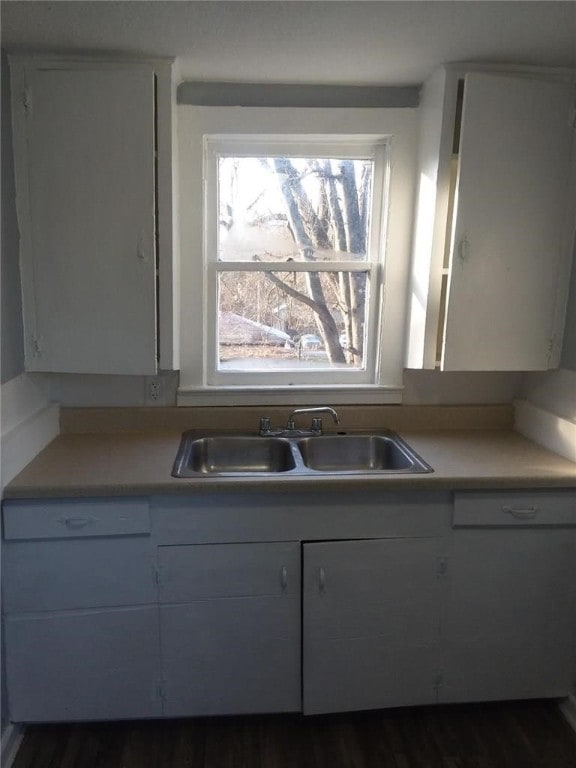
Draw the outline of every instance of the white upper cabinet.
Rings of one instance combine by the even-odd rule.
[[[501,371],[544,370],[558,365],[561,347],[574,228],[574,130],[573,125],[574,85],[568,77],[549,78],[524,73],[456,72],[439,72],[427,85],[423,96],[419,194],[416,221],[407,366],[458,371]]]
[[[155,374],[158,354],[157,279],[158,258],[157,73],[152,63],[67,62],[17,58],[11,59],[13,118],[18,219],[20,227],[26,370],[77,373]]]

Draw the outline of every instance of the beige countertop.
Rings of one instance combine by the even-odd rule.
[[[171,472],[180,439],[180,432],[106,433],[62,434],[38,455],[4,490],[5,498],[63,497],[119,495],[192,494],[200,489],[234,490],[240,487],[256,490],[283,489],[287,483],[301,487],[351,488],[370,485],[392,490],[407,489],[541,488],[576,487],[576,464],[533,443],[511,430],[452,429],[448,430],[397,430],[418,454],[433,467],[434,473],[415,475],[323,475],[287,477],[280,475],[250,478],[223,477],[173,478]]]

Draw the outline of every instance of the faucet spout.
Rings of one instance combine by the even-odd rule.
[[[259,425],[259,435],[265,437],[285,437],[289,438],[304,437],[322,435],[322,420],[316,414],[323,413],[327,413],[331,415],[334,423],[339,424],[340,420],[336,410],[327,406],[318,407],[298,408],[290,413],[287,424],[285,428],[272,428],[269,417],[261,417]],[[314,414],[311,425],[308,429],[299,429],[295,428],[294,417],[299,414]]]
[[[340,420],[336,410],[328,406],[299,408],[292,411],[288,418],[287,429],[294,429],[294,417],[299,414],[312,414],[327,413],[331,415],[335,424],[339,424]]]

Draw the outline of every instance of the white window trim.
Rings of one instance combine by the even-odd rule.
[[[181,372],[178,405],[305,403],[326,402],[337,403],[401,403],[403,362],[415,171],[417,148],[417,109],[330,109],[197,107],[182,105],[178,107],[181,241]],[[241,146],[244,137],[256,135],[273,143],[274,139],[290,137],[297,147],[302,136],[306,144],[315,139],[330,143],[346,138],[342,145],[352,150],[367,139],[373,143],[375,137],[386,140],[391,148],[389,177],[388,222],[386,229],[386,277],[379,349],[386,345],[387,353],[381,356],[377,384],[336,382],[330,385],[314,384],[252,386],[242,381],[233,386],[210,385],[206,375],[209,356],[205,345],[207,282],[205,278],[203,233],[206,229],[206,214],[203,203],[205,178],[203,173],[204,141],[206,136],[235,141]]]
[[[387,139],[380,136],[338,137],[314,136],[302,141],[301,137],[287,136],[263,137],[259,135],[248,137],[205,137],[205,201],[204,275],[206,280],[204,326],[207,340],[205,344],[207,359],[205,382],[207,386],[254,386],[256,376],[266,382],[265,386],[306,386],[372,384],[379,378],[379,349],[381,295],[383,283],[383,242],[387,223],[384,218],[383,201],[387,197],[389,169],[387,146]],[[234,261],[218,262],[218,188],[217,174],[218,160],[222,155],[245,156],[264,156],[283,155],[287,153],[292,156],[367,159],[374,161],[374,172],[371,211],[372,222],[366,261],[313,262],[295,261],[288,268],[280,262],[262,263]],[[253,372],[217,371],[217,276],[220,271],[284,271],[307,272],[335,271],[337,265],[339,271],[356,271],[369,273],[368,320],[365,366],[361,369],[332,369],[328,367],[314,372],[294,370]]]

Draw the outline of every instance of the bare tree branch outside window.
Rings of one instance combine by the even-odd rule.
[[[219,172],[220,194],[220,235],[219,256],[221,261],[278,262],[278,271],[220,271],[220,312],[231,313],[287,334],[286,355],[301,348],[300,340],[309,337],[319,338],[319,345],[329,365],[359,367],[363,365],[369,270],[339,271],[336,262],[366,261],[369,227],[373,164],[371,160],[276,157],[263,158],[221,158]],[[290,262],[323,263],[334,262],[335,270],[290,271]],[[225,335],[221,334],[221,345],[226,345]]]

